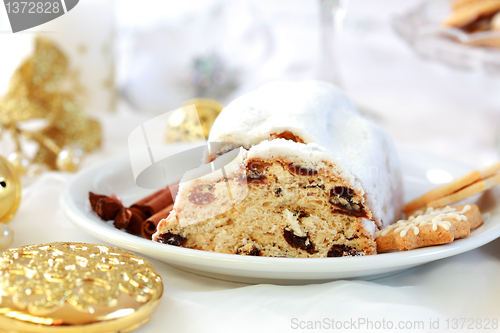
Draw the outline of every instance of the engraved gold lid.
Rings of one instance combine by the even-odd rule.
[[[161,279],[150,262],[129,252],[114,247],[92,244],[63,242],[38,245],[32,245],[9,249],[0,255],[0,332],[28,332],[32,333],[43,332],[129,332],[146,323],[158,305],[163,292],[163,285]]]

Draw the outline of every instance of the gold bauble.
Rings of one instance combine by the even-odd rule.
[[[0,223],[6,223],[12,219],[18,208],[21,197],[21,183],[14,167],[4,158],[0,155]]]
[[[29,159],[21,151],[17,151],[10,154],[7,158],[16,171],[18,175],[24,175],[26,174],[29,167],[30,163]]]
[[[66,146],[60,152],[57,156],[56,163],[58,170],[63,171],[69,172],[73,172],[77,171],[81,161],[82,155],[83,157],[83,152],[80,148],[76,147]]]
[[[209,133],[214,122],[220,112],[223,108],[223,105],[215,100],[207,98],[198,98],[187,101],[183,106],[191,105],[195,105],[199,120],[194,115],[194,114],[183,112],[182,108],[173,112],[168,121],[168,128],[166,136],[166,140],[168,143],[185,141],[196,141],[208,138]],[[202,133],[198,128],[201,123]]]
[[[91,333],[130,332],[147,322],[159,303],[163,292],[163,285],[161,279],[150,262],[129,252],[113,247],[101,245],[67,242],[25,246],[9,249],[0,255],[0,332],[36,333],[41,332],[87,332]]]

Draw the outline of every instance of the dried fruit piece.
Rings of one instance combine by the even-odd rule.
[[[294,234],[292,230],[284,229],[283,234],[284,237],[287,242],[291,246],[295,248],[299,248],[311,254],[315,253],[314,245],[309,240],[308,236],[301,237]]]
[[[318,172],[317,170],[309,169],[297,166],[291,165],[288,168],[289,171],[294,174],[301,176],[314,176],[318,174]]]
[[[206,205],[211,203],[215,200],[215,196],[212,193],[208,192],[194,192],[189,195],[188,199],[192,204],[199,205]]]
[[[249,163],[247,169],[247,183],[260,184],[264,184],[268,183],[266,181],[267,177],[265,175],[265,171],[268,166],[268,164],[255,161]]]
[[[241,255],[256,256],[260,256],[260,250],[254,245],[247,244],[247,245],[241,247],[237,249],[236,254]]]
[[[355,250],[350,247],[343,245],[333,245],[329,252],[328,251],[327,257],[336,257],[351,256],[355,256],[360,254]]]
[[[293,134],[292,132],[288,131],[284,131],[284,132],[277,134],[275,133],[271,134],[271,137],[275,139],[279,139],[279,138],[296,142],[300,143],[304,143],[304,141],[299,137]]]
[[[330,190],[330,200],[329,198],[330,203],[341,209],[339,212],[347,213],[349,215],[357,216],[361,217],[366,215],[362,208],[364,208],[362,204],[358,202],[353,202],[354,194],[352,189],[342,186],[337,186]]]
[[[176,246],[181,246],[186,242],[186,238],[183,237],[177,234],[173,234],[173,233],[168,232],[164,234],[162,234],[157,238],[157,242],[164,244],[166,244]]]

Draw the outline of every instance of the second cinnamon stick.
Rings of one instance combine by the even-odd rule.
[[[152,239],[152,235],[156,232],[158,223],[169,215],[173,208],[174,204],[172,202],[171,204],[164,208],[160,211],[150,217],[142,223],[141,232],[144,238],[151,239]]]

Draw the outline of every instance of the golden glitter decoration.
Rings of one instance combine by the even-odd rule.
[[[7,223],[12,219],[18,208],[21,197],[21,184],[18,176],[13,166],[4,158],[0,155],[0,223]]]
[[[198,114],[199,122],[194,113],[188,112],[183,112],[182,108],[175,111],[170,117],[168,121],[168,129],[166,135],[166,142],[168,143],[186,141],[196,141],[204,139],[208,139],[209,132],[216,118],[223,108],[223,105],[215,100],[207,98],[198,98],[187,101],[183,106],[195,105]],[[200,123],[202,128],[203,134],[199,129]]]
[[[0,332],[130,332],[148,321],[151,314],[158,305],[163,292],[161,277],[156,273],[152,264],[146,260],[131,253],[115,247],[81,243],[52,243],[41,245],[30,245],[7,250],[0,257]]]
[[[21,151],[20,139],[21,135],[26,139],[35,141],[40,145],[32,163],[44,163],[51,169],[57,169],[56,162],[57,156],[64,146],[78,146],[84,151],[89,152],[99,147],[101,143],[101,128],[99,123],[95,120],[88,118],[77,102],[77,95],[78,87],[70,82],[74,82],[68,69],[68,61],[66,57],[50,40],[38,37],[35,42],[34,52],[13,74],[8,91],[0,101],[0,126],[10,132],[16,144],[17,151]],[[47,121],[47,125],[42,129],[34,131],[20,130],[19,123],[33,119],[43,119]]]

